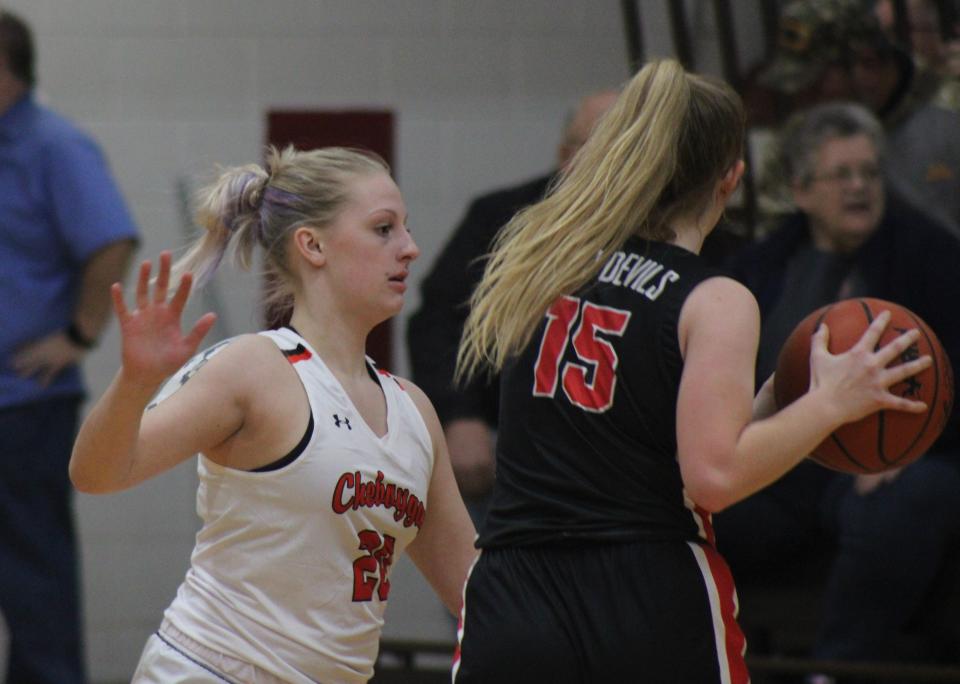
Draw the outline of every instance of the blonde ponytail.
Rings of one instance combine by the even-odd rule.
[[[220,264],[230,244],[234,245],[239,263],[248,268],[260,229],[260,210],[266,185],[269,179],[268,173],[258,165],[247,165],[224,170],[216,181],[199,192],[197,200],[196,222],[204,231],[203,235],[175,264],[174,277],[185,271],[193,272],[199,287],[206,283]]]
[[[497,237],[483,277],[472,296],[457,361],[457,380],[466,382],[484,368],[499,372],[507,359],[525,348],[551,303],[561,295],[575,291],[595,276],[602,264],[602,257],[620,248],[635,233],[652,240],[667,240],[674,236],[668,224],[681,208],[688,209],[703,201],[706,190],[738,157],[742,143],[743,112],[738,98],[728,86],[687,74],[676,61],[666,60],[648,64],[630,82],[578,152],[565,175],[544,200],[518,213]],[[704,107],[701,101],[714,99],[721,103]],[[733,133],[722,133],[721,126],[733,128]]]

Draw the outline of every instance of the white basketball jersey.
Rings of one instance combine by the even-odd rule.
[[[398,380],[386,372],[376,373],[386,399],[388,432],[380,438],[369,428],[334,375],[304,339],[290,329],[260,333],[273,339],[298,373],[309,399],[313,428],[304,450],[291,462],[276,470],[254,473],[225,468],[200,455],[197,509],[203,521],[185,580],[164,616],[179,630],[215,651],[247,661],[289,682],[321,682],[325,684],[365,682],[372,676],[390,584],[388,571],[397,557],[415,536],[424,519],[433,464],[432,441],[419,411]],[[170,382],[189,376],[213,354],[204,351]]]

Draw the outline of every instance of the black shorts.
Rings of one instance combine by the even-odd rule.
[[[745,684],[749,680],[744,660],[745,640],[736,622],[736,597],[731,575],[721,556],[709,545],[675,541],[596,544],[571,547],[537,547],[484,549],[467,580],[458,648],[453,667],[453,684],[502,684],[540,682],[555,684],[594,684],[600,682],[642,682],[646,684]]]

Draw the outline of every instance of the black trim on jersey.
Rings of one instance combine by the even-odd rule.
[[[222,674],[214,669],[210,666],[202,662],[192,655],[176,645],[166,638],[157,630],[156,636],[167,646],[189,661],[206,671],[218,679],[229,684],[238,684],[230,679],[228,679]]]
[[[281,350],[285,357],[289,358],[295,356],[301,355],[309,351],[307,349],[302,343],[298,343],[294,349]],[[303,337],[293,326],[288,324],[285,327],[301,338]]]
[[[382,387],[377,371],[371,363],[365,360],[365,364],[367,369],[368,374],[376,383]],[[308,350],[301,344],[300,344],[293,350],[287,350],[283,352],[287,357],[303,353]],[[293,326],[288,324],[285,327],[297,335],[303,337]]]
[[[314,421],[312,411],[311,411],[308,425],[302,438],[298,444],[286,455],[271,463],[254,469],[248,472],[267,472],[280,469],[288,465],[297,459],[303,452],[307,446],[314,430]]]
[[[287,349],[281,350],[284,356],[288,358],[301,355],[308,352],[306,348],[303,344],[299,344],[293,349]]]

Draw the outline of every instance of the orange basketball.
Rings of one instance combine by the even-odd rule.
[[[840,301],[815,311],[798,324],[785,343],[779,355],[774,383],[777,406],[784,407],[807,391],[810,377],[809,358],[812,336],[822,321],[829,327],[829,351],[835,354],[848,350],[856,343],[874,318],[884,310],[891,311],[891,318],[879,342],[881,347],[909,329],[920,328],[921,338],[901,355],[900,363],[928,354],[934,359],[932,365],[920,373],[890,388],[898,395],[927,402],[928,410],[920,414],[900,411],[880,411],[840,427],[818,446],[809,457],[829,468],[850,473],[872,473],[906,465],[925,453],[941,433],[951,413],[953,398],[953,381],[951,364],[934,332],[915,314],[899,304],[873,298],[856,298]]]

